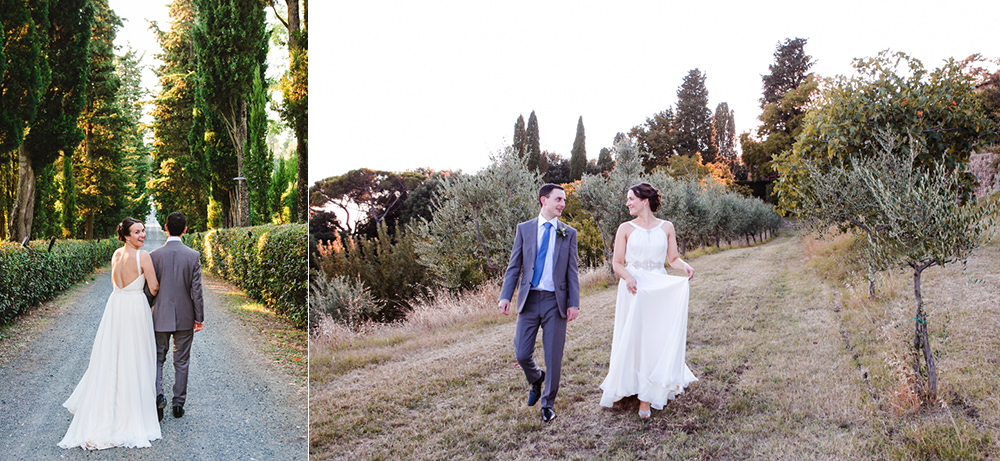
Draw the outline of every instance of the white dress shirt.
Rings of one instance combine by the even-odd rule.
[[[555,246],[557,238],[558,222],[558,218],[556,217],[549,221],[545,221],[544,217],[539,214],[538,221],[536,248],[540,251],[545,229],[544,223],[548,222],[552,225],[549,231],[549,243],[541,278],[537,287],[531,289],[553,292],[555,291],[553,279],[553,273]]]

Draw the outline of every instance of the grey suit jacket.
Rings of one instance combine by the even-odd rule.
[[[159,291],[154,300],[153,318],[154,330],[158,332],[167,332],[193,330],[195,322],[204,323],[203,313],[204,309],[201,281],[200,256],[198,252],[177,241],[171,241],[150,253],[159,285]]]
[[[500,299],[511,299],[517,288],[516,311],[521,312],[528,294],[533,273],[534,260],[537,253],[537,243],[538,217],[529,221],[518,224],[514,243],[509,263],[504,276]],[[553,280],[555,287],[555,295],[561,317],[566,319],[568,307],[579,307],[579,292],[577,246],[577,231],[560,221],[557,233],[551,237],[556,239],[553,272]],[[559,235],[565,233],[565,238]]]

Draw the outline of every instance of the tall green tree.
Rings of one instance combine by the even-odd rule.
[[[581,115],[580,116],[572,149],[570,159],[570,168],[569,181],[572,182],[581,179],[586,170],[587,164],[584,127]]]
[[[0,0],[0,26],[2,45],[0,49],[0,241],[8,238],[7,226],[9,222],[17,188],[18,152],[24,138],[25,128],[36,118],[51,75],[45,54],[48,47],[48,3],[37,1],[34,5],[18,0]]]
[[[537,119],[533,110],[528,120],[525,136],[525,140],[527,167],[534,172],[541,172],[541,154],[539,129]]]
[[[513,139],[513,148],[515,153],[521,158],[525,158],[526,152],[526,133],[525,122],[523,116],[519,114],[518,118],[515,124]]]
[[[141,56],[129,46],[123,54],[116,57],[116,72],[121,82],[117,99],[122,116],[125,121],[124,146],[122,168],[125,173],[125,196],[120,205],[121,215],[142,219],[150,212],[149,201],[150,194],[147,185],[151,169],[151,147],[147,144],[145,139],[148,128],[142,122],[144,104],[149,98],[150,92],[142,86],[141,79],[145,66],[141,64]]]
[[[196,60],[193,43],[193,29],[195,22],[194,0],[174,0],[168,8],[171,21],[167,30],[163,30],[156,22],[151,26],[163,51],[155,57],[164,63],[155,69],[161,89],[154,99],[151,114],[153,118],[152,174],[148,186],[153,196],[159,221],[163,223],[170,212],[179,211],[186,215],[189,228],[194,231],[207,230],[208,205],[212,192],[209,168],[204,149],[195,149],[190,136],[204,144],[205,131],[193,132],[195,118]]]
[[[86,101],[85,90],[87,81],[90,37],[94,14],[93,4],[87,0],[53,0],[35,4],[39,15],[33,15],[37,26],[42,26],[48,35],[45,50],[51,75],[36,116],[29,126],[27,135],[18,150],[18,186],[11,215],[10,236],[12,240],[19,241],[30,236],[34,214],[37,181],[36,171],[52,163],[62,151],[78,144],[84,137],[76,123]],[[47,21],[43,13],[47,8]]]
[[[197,98],[204,103],[205,109],[215,115],[224,124],[224,132],[231,140],[236,156],[238,178],[244,178],[246,173],[249,108],[254,76],[259,73],[266,58],[267,38],[264,4],[258,0],[195,0],[197,15],[193,34],[197,63]],[[244,227],[250,225],[249,200],[249,190],[245,180],[238,179],[235,194],[235,221],[237,226]]]
[[[308,0],[284,0],[287,19],[282,18],[276,7],[278,0],[267,0],[288,32],[289,69],[282,78],[280,84],[283,96],[281,111],[282,118],[290,124],[296,137],[297,167],[296,193],[290,196],[297,197],[297,218],[299,222],[306,222],[308,218],[308,135]]]
[[[779,44],[774,54],[775,61],[769,66],[770,74],[762,76],[763,95],[760,101],[763,111],[759,118],[762,123],[754,137],[748,132],[741,134],[740,139],[743,155],[743,162],[755,179],[767,179],[776,177],[772,162],[775,156],[790,150],[801,132],[804,116],[818,87],[818,82],[809,71],[813,63],[811,56],[805,54],[804,48],[807,39],[786,39],[783,44]]]
[[[736,145],[735,115],[726,102],[722,102],[717,106],[713,120],[713,125],[716,138],[716,144],[719,150],[719,154],[717,160],[721,160],[730,165],[735,164],[737,155]]]
[[[667,109],[654,115],[646,120],[645,124],[634,127],[628,132],[637,142],[639,150],[643,155],[641,159],[647,173],[657,167],[667,165],[669,159],[678,153],[677,134],[675,127],[675,114],[672,108]]]
[[[81,232],[73,234],[88,239],[95,238],[95,217],[112,222],[121,220],[115,213],[108,213],[113,207],[120,206],[126,192],[124,185],[126,178],[122,169],[128,120],[124,117],[118,99],[118,92],[121,86],[121,80],[116,72],[114,48],[114,39],[123,22],[110,8],[106,0],[92,0],[91,4],[95,11],[95,19],[91,28],[91,41],[89,49],[89,66],[85,91],[86,103],[77,123],[84,134],[84,138],[74,154],[73,173],[77,191],[77,206],[83,220]],[[107,234],[107,222],[98,224],[98,229],[105,229],[102,235]]]
[[[701,153],[705,162],[714,162],[718,151],[713,137],[712,113],[708,106],[708,91],[705,85],[706,76],[697,69],[692,69],[685,78],[682,84],[677,91],[678,98],[676,116],[674,123],[677,133],[676,138],[678,154],[690,156],[697,152]]]
[[[796,38],[786,40],[778,45],[774,54],[774,61],[769,67],[770,74],[762,76],[763,94],[760,100],[762,110],[769,104],[776,104],[783,98],[786,93],[800,86],[805,80],[809,74],[809,70],[814,63],[811,57],[805,53],[804,47],[808,39]]]
[[[267,144],[266,140],[268,125],[266,110],[269,98],[264,85],[264,76],[259,73],[254,77],[249,119],[249,137],[246,167],[247,182],[250,186],[249,190],[251,209],[251,223],[255,225],[266,223],[270,221],[270,207],[269,194],[271,190],[271,179],[274,159],[273,154]]]

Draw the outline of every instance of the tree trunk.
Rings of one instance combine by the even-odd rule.
[[[920,287],[921,273],[926,267],[915,266],[914,269],[914,290],[917,303],[917,309],[915,319],[915,325],[914,346],[918,354],[915,360],[916,371],[918,377],[920,374],[919,353],[922,352],[927,365],[927,392],[930,402],[936,401],[937,385],[936,366],[928,338],[926,314],[922,308],[923,304]]]
[[[18,176],[18,186],[10,218],[10,240],[19,243],[30,236],[33,218],[36,183],[36,178],[27,146],[23,143],[18,150],[19,163]]]
[[[247,103],[246,99],[241,97],[238,101],[238,105],[234,127],[234,136],[238,165],[238,177],[245,178],[246,150],[248,125],[247,124]],[[237,181],[236,227],[248,227],[250,222],[249,203],[249,196],[247,184],[245,179]]]

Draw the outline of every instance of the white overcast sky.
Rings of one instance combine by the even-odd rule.
[[[735,111],[737,134],[757,126],[762,75],[767,74],[776,46],[786,38],[807,38],[806,52],[817,61],[812,70],[823,76],[852,73],[851,58],[872,56],[887,48],[912,54],[933,69],[949,57],[963,58],[977,52],[989,57],[1000,57],[1000,41],[995,34],[1000,3],[994,0],[909,1],[847,0],[832,2],[798,1],[515,1],[494,2],[429,0],[421,2],[372,0],[361,2],[313,2],[310,17],[310,183],[360,167],[398,171],[423,167],[474,172],[489,164],[489,155],[511,141],[516,116],[537,112],[542,149],[569,156],[579,116],[584,118],[587,158],[595,158],[602,147],[609,147],[615,135],[676,103],[676,91],[691,68],[705,72],[711,111],[722,101]]]

